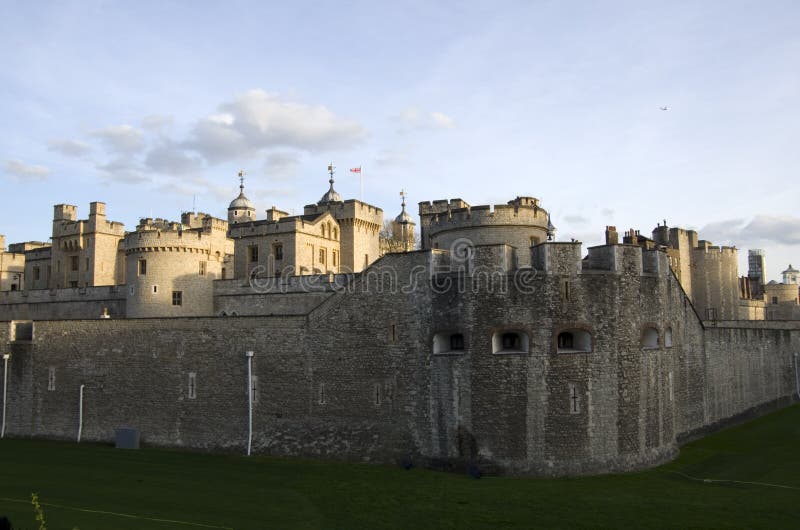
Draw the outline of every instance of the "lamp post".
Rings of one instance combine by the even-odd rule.
[[[4,354],[3,357],[4,363],[3,392],[2,415],[2,423],[0,427],[0,438],[4,438],[6,421],[6,410],[7,394],[8,366],[8,362],[10,358],[10,354]]]
[[[250,456],[252,443],[252,426],[253,412],[252,379],[252,359],[254,355],[254,351],[246,351],[247,365],[248,395],[248,433],[247,456]]]

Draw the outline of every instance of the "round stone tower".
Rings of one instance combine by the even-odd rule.
[[[420,203],[421,237],[422,249],[442,249],[457,253],[466,252],[468,247],[484,245],[506,244],[516,248],[519,266],[527,266],[531,264],[531,247],[551,239],[555,229],[550,221],[549,213],[539,206],[539,200],[532,197],[518,197],[504,205],[493,205],[471,206],[460,199],[446,200]]]
[[[232,253],[231,242],[226,238],[227,222],[201,213],[200,226],[194,227],[161,219],[143,219],[135,231],[125,235],[126,281],[126,313],[129,318],[204,316],[213,315],[213,281],[222,278],[222,268],[226,255]]]
[[[245,222],[251,222],[256,220],[255,208],[252,202],[244,195],[243,190],[244,171],[240,171],[238,175],[240,179],[240,193],[230,204],[228,208],[228,223],[232,225]]]

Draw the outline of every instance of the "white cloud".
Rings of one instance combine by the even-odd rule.
[[[583,216],[579,215],[565,215],[563,219],[568,223],[575,224],[585,224],[589,222],[589,219]]]
[[[144,117],[141,121],[141,126],[146,129],[155,131],[159,131],[165,127],[172,124],[174,120],[172,116],[162,115],[149,115]]]
[[[134,160],[128,157],[118,157],[104,164],[100,164],[96,165],[96,169],[101,172],[106,179],[126,183],[139,183],[151,180],[143,171],[139,164]]]
[[[379,153],[374,161],[375,165],[383,168],[400,167],[408,166],[411,162],[409,154],[411,148],[408,146],[397,149],[384,149]]]
[[[800,244],[800,218],[787,215],[778,216],[759,214],[747,223],[745,219],[733,219],[706,224],[698,233],[701,238],[720,244],[733,244],[739,246],[745,246],[770,242],[788,245]]]
[[[120,125],[92,131],[91,135],[98,138],[103,141],[107,148],[117,153],[124,154],[132,154],[141,151],[144,147],[144,136],[141,131],[129,125]]]
[[[448,116],[440,112],[431,112],[430,116],[434,125],[440,128],[450,128],[454,127],[454,121]]]
[[[293,152],[282,151],[270,153],[266,158],[263,170],[268,178],[278,178],[278,179],[291,177],[296,175],[300,164],[300,154]]]
[[[196,156],[192,156],[188,154],[179,146],[173,142],[168,140],[164,140],[160,144],[149,151],[145,159],[145,163],[148,168],[163,174],[182,175],[199,171],[203,169],[203,162]]]
[[[211,163],[217,163],[255,156],[270,148],[288,147],[304,151],[320,151],[351,148],[364,140],[366,133],[363,127],[357,123],[340,118],[324,106],[310,105],[288,101],[277,95],[260,90],[251,90],[218,107],[218,112],[198,121],[184,145],[198,152]]]
[[[39,165],[24,164],[22,161],[15,159],[5,161],[4,168],[7,174],[14,178],[21,180],[43,180],[47,178],[51,171],[46,167]]]
[[[402,112],[395,118],[400,122],[403,127],[420,130],[421,129],[444,129],[453,128],[455,124],[453,119],[442,112],[436,111],[431,112],[427,111],[423,111],[415,107],[409,107]]]
[[[61,154],[69,156],[80,157],[87,154],[91,151],[91,147],[86,143],[74,140],[64,139],[52,139],[48,141],[48,150],[61,153]]]

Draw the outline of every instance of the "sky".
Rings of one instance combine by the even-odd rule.
[[[346,198],[360,198],[360,179],[349,168],[363,167],[363,200],[383,208],[386,218],[400,213],[399,192],[405,189],[413,215],[418,202],[459,197],[473,205],[503,204],[517,196],[536,196],[550,213],[560,240],[579,239],[586,247],[601,243],[606,224],[647,234],[659,223],[698,230],[701,239],[740,248],[740,274],[746,274],[747,248],[765,249],[768,279],[777,279],[789,263],[800,265],[800,217],[797,211],[800,158],[800,3],[795,1],[670,1],[376,2],[168,1],[0,1],[0,230],[10,242],[49,239],[53,204],[77,204],[79,218],[87,218],[89,201],[105,201],[109,217],[132,230],[142,216],[175,219],[192,208],[225,218],[228,203],[238,194],[238,170],[246,170],[245,190],[261,217],[271,205],[296,214],[328,189],[327,164],[336,166],[336,189]]]

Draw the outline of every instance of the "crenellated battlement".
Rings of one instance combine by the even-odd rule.
[[[439,214],[454,209],[470,208],[469,204],[459,198],[453,198],[455,199],[446,200],[424,201],[418,203],[420,216],[431,214]]]
[[[537,206],[499,204],[497,205],[483,205],[454,209],[438,214],[433,214],[428,223],[432,232],[444,229],[455,229],[465,227],[486,226],[504,224],[547,227],[547,212]]]
[[[318,215],[329,211],[337,220],[341,221],[347,219],[356,219],[374,224],[378,226],[382,225],[383,215],[382,209],[359,200],[350,199],[342,202],[334,202],[322,204],[313,204],[304,206],[304,216],[311,215]]]
[[[715,254],[720,254],[718,255],[736,257],[738,254],[738,250],[736,247],[722,246],[717,246],[706,240],[701,240],[693,251],[704,254],[711,257]]]
[[[190,250],[197,251],[209,251],[212,237],[202,229],[188,229],[184,230],[179,229],[162,229],[140,230],[127,234],[124,243],[126,254],[138,252],[151,252],[181,250],[186,251]]]

